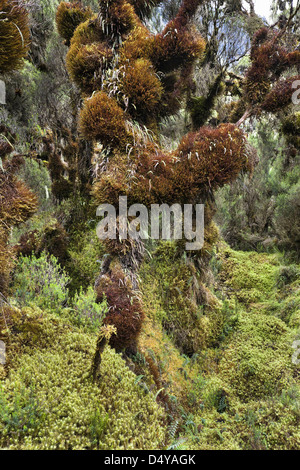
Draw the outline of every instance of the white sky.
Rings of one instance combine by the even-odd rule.
[[[272,0],[254,0],[255,8],[256,13],[259,15],[265,17],[268,21],[270,16],[271,11],[270,9],[272,2]]]

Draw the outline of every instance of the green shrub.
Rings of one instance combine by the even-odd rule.
[[[22,306],[34,302],[36,306],[43,308],[50,308],[52,309],[59,308],[66,304],[68,297],[68,290],[67,286],[70,279],[60,266],[56,258],[52,255],[48,257],[44,251],[38,259],[35,255],[28,257],[21,256],[18,263],[14,277],[13,291],[16,298]]]
[[[105,314],[108,310],[106,300],[100,303],[96,303],[96,293],[92,286],[90,286],[85,293],[81,287],[80,292],[75,294],[73,301],[73,308],[76,322],[80,325],[87,325],[94,329],[99,329],[102,323],[102,320]]]
[[[99,446],[99,442],[101,442],[101,439],[104,434],[108,424],[109,419],[109,415],[106,413],[104,414],[97,408],[93,413],[91,416],[90,431],[90,436],[92,445],[96,445]]]
[[[26,184],[36,195],[38,197],[39,207],[39,211],[43,211],[51,209],[54,207],[53,198],[51,192],[51,180],[49,172],[47,168],[41,161],[28,158],[26,158],[24,164],[21,168],[18,174],[19,176]]]
[[[19,390],[14,390],[13,397],[10,399],[5,393],[2,386],[0,389],[0,432],[4,438],[8,439],[14,436],[21,436],[29,433],[32,434],[41,424],[45,415],[41,403],[36,399],[33,389],[22,386]]]
[[[71,296],[82,287],[85,291],[90,285],[94,285],[101,268],[101,260],[104,254],[104,248],[96,234],[96,228],[85,232],[85,227],[83,231],[75,235],[69,246],[68,253],[70,258],[66,266],[71,278],[70,292]]]
[[[294,264],[292,265],[286,266],[282,266],[278,275],[277,284],[277,286],[281,288],[292,283],[296,281],[300,278],[300,270],[298,266]]]

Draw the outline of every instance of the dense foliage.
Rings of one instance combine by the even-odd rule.
[[[300,55],[299,50],[299,2],[273,2],[273,25],[256,15],[253,1],[219,0],[86,0],[69,2],[54,0],[0,0],[0,78],[6,86],[6,104],[0,104],[0,342],[5,345],[5,354],[0,354],[0,448],[24,450],[148,450],[152,449],[223,450],[299,450],[299,365],[297,345],[300,339],[299,112]],[[122,220],[118,208],[120,195],[127,198],[128,205],[204,204],[204,244],[200,250],[185,251],[185,240],[121,239]],[[101,240],[97,237],[97,207],[105,202],[116,207],[116,238]]]

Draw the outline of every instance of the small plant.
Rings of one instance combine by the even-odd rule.
[[[26,158],[24,164],[18,172],[18,176],[26,183],[27,187],[33,191],[36,195],[38,199],[39,207],[38,206],[39,211],[45,211],[53,208],[53,198],[51,192],[51,180],[48,168],[39,160],[29,159],[31,158]]]
[[[85,293],[81,287],[79,293],[76,293],[73,302],[73,309],[75,314],[75,318],[78,323],[81,324],[90,326],[93,329],[99,329],[102,323],[104,317],[108,310],[107,304],[105,299],[100,303],[96,303],[96,293],[94,289],[90,286]]]
[[[106,345],[109,341],[112,335],[116,335],[118,333],[117,332],[116,328],[112,325],[105,325],[100,329],[100,333],[97,340],[96,349],[93,360],[91,372],[93,379],[94,383],[95,382],[102,358],[102,354]]]
[[[103,416],[100,411],[98,407],[94,412],[91,417],[90,430],[90,438],[93,446],[97,445],[97,448],[99,448],[99,444],[101,441],[101,439],[107,428],[109,417],[107,413],[106,412]]]
[[[277,280],[277,286],[279,287],[283,287],[292,283],[298,279],[299,279],[300,275],[300,271],[297,265],[291,265],[289,266],[285,266],[281,267]]]
[[[40,257],[33,255],[29,257],[25,257],[21,256],[18,263],[14,277],[13,291],[16,298],[22,306],[32,302],[40,308],[56,309],[65,305],[68,298],[68,290],[67,286],[70,280],[53,255],[49,256],[43,251]]]
[[[19,436],[28,434],[29,430],[37,429],[43,420],[44,412],[40,404],[35,397],[32,389],[27,389],[23,388],[15,393],[11,402],[5,395],[1,387],[0,389],[0,435],[2,434],[3,438],[17,435]]]

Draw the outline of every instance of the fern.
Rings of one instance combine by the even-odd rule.
[[[180,421],[176,420],[170,425],[168,432],[171,439],[174,440],[176,435],[177,429],[178,431],[179,422]]]
[[[174,442],[169,446],[168,446],[167,450],[186,450],[186,448],[183,444],[185,443],[186,439],[184,438],[180,438]]]

